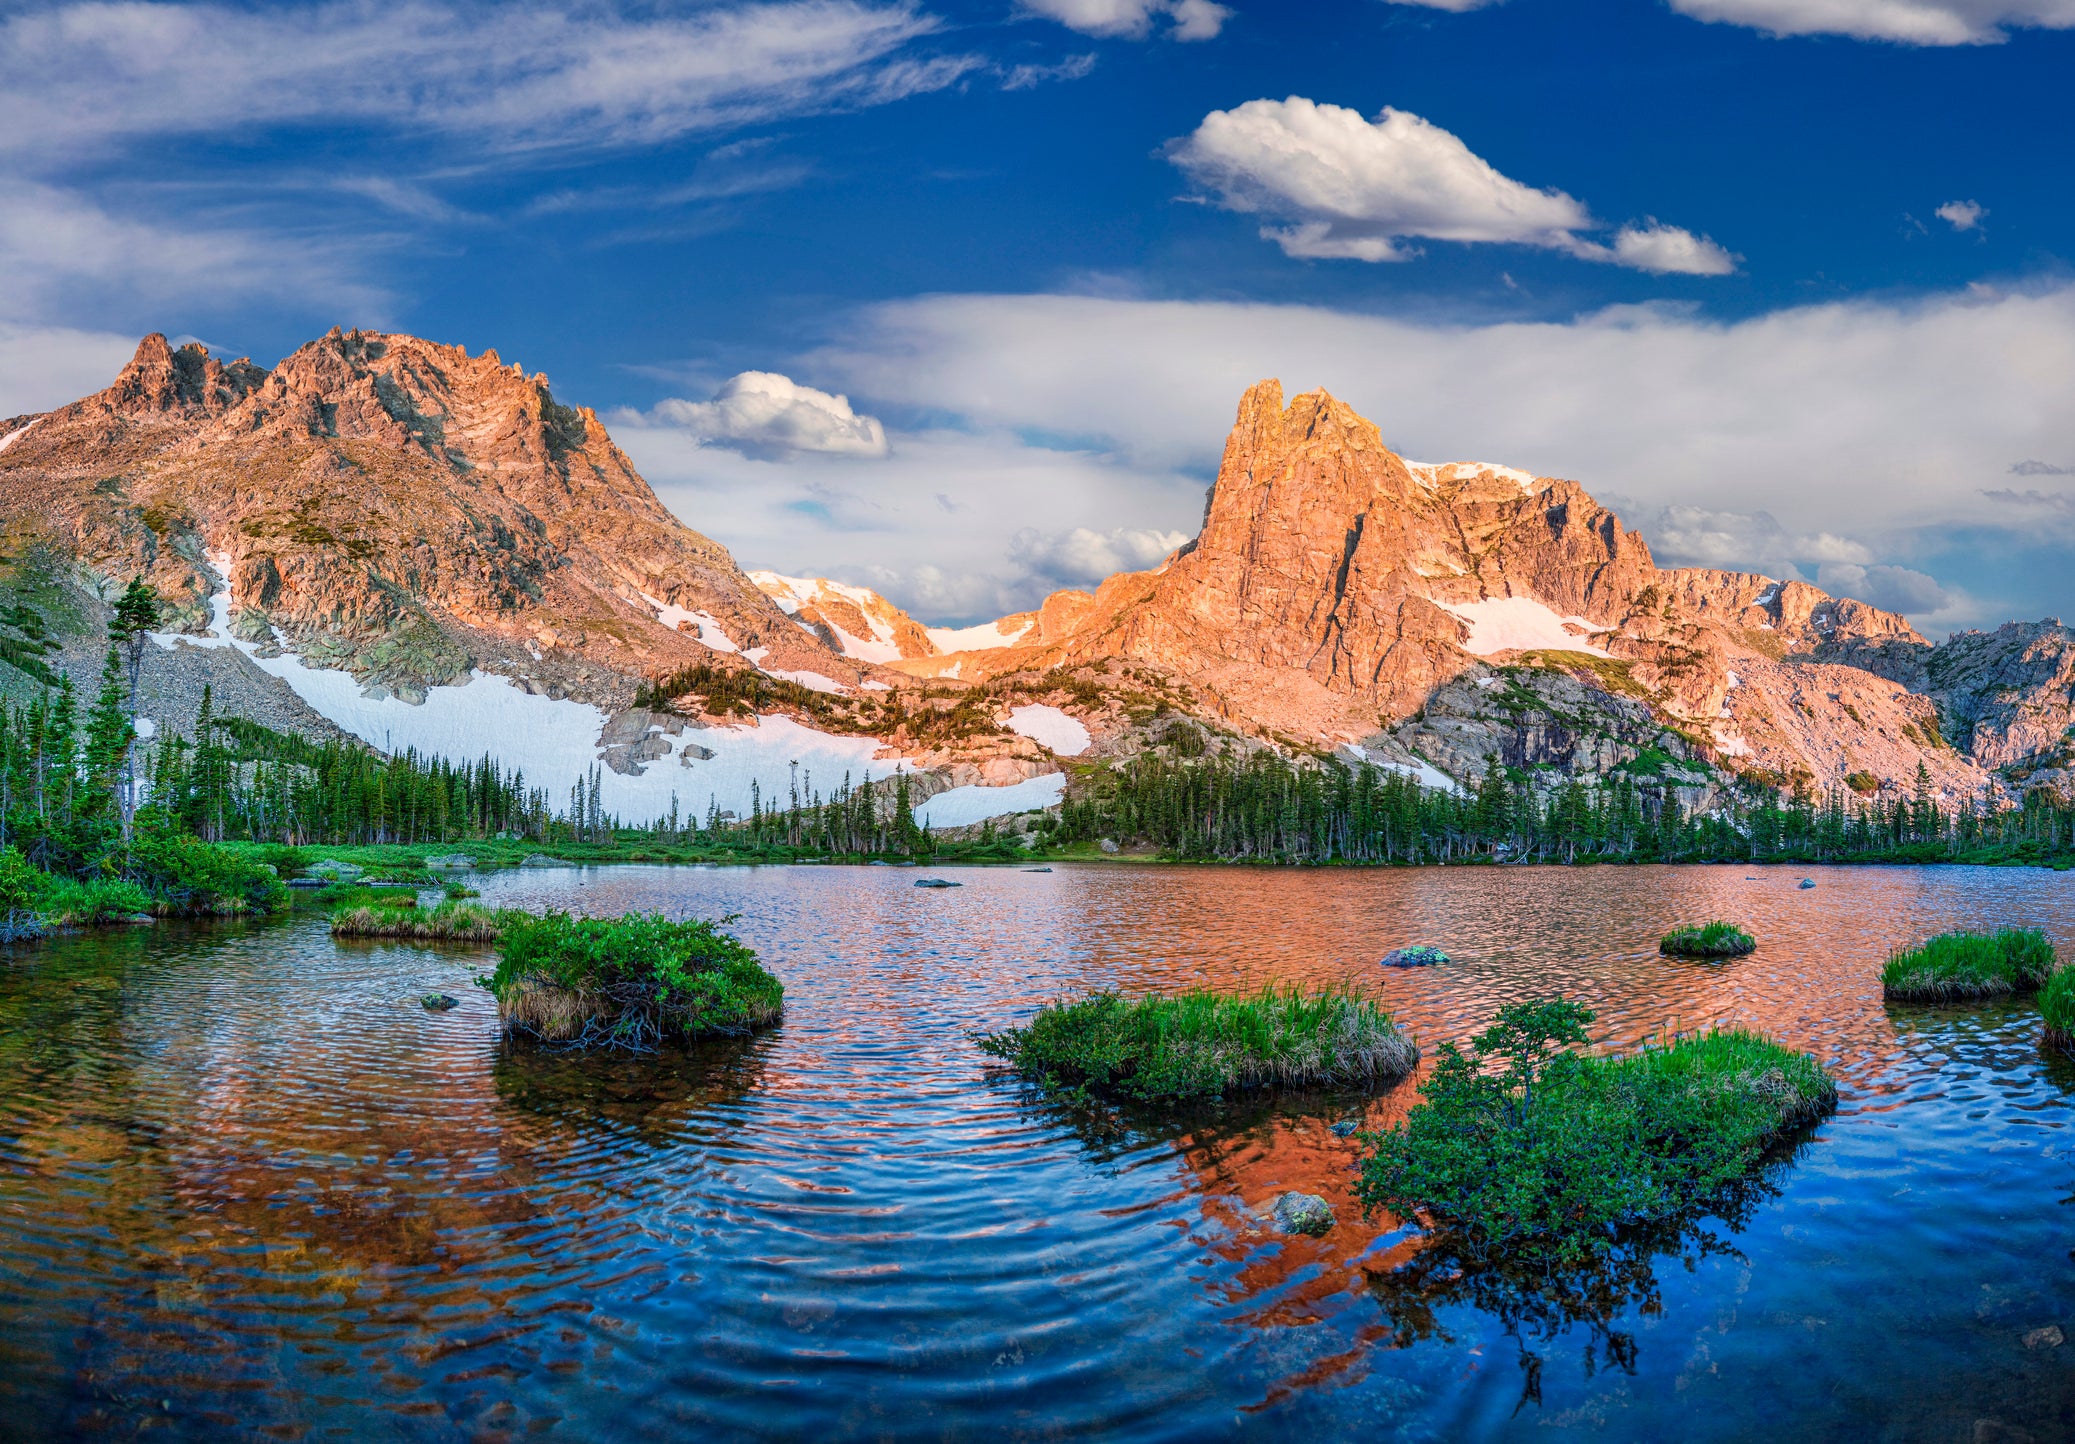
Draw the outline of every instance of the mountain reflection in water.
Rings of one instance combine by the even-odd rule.
[[[1376,872],[1060,866],[1050,874],[960,869],[961,889],[920,893],[894,868],[606,869],[487,876],[486,902],[742,915],[739,930],[787,982],[788,1020],[769,1035],[648,1058],[583,1059],[500,1047],[477,952],[334,944],[319,919],[67,938],[0,958],[0,1418],[21,1437],[618,1439],[644,1433],[709,1437],[1345,1437],[2064,1437],[2075,1430],[2075,1347],[2023,1343],[2048,1324],[2075,1336],[2075,1169],[2067,1127],[2075,1067],[2040,1054],[2036,1010],[2021,1002],[1950,1011],[1883,1006],[1876,974],[1890,945],[1958,924],[2025,922],[2075,942],[2065,877],[2012,870],[1825,870],[1811,893],[1776,868],[1620,868]],[[1053,1100],[991,1070],[969,1038],[1079,990],[1351,979],[1375,990],[1427,1048],[1469,1036],[1503,1003],[1560,991],[1596,1008],[1595,1037],[1618,1048],[1713,1023],[1742,1022],[1816,1053],[1840,1075],[1844,1107],[1718,1212],[1628,1240],[1597,1269],[1547,1277],[1467,1261],[1353,1199],[1358,1143],[1332,1126],[1390,1127],[1416,1095],[1283,1097],[1164,1114]],[[1660,959],[1655,939],[1672,925],[1721,916],[1749,925],[1759,951],[1713,965]],[[1323,1238],[1283,1237],[1259,1221],[1269,1199],[1289,1188],[1326,1196],[1339,1220]],[[1376,958],[1412,941],[1444,945],[1450,966],[1385,973]],[[463,1000],[444,1015],[417,1006],[435,988]]]

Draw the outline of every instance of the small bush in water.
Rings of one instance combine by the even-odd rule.
[[[139,827],[131,846],[128,871],[151,895],[155,912],[193,916],[217,916],[269,911],[285,905],[288,892],[277,876],[252,859],[193,837],[168,830]]]
[[[2060,969],[2051,974],[2041,992],[2039,1002],[2045,1025],[2045,1042],[2047,1046],[2069,1053],[2075,1053],[2075,966]]]
[[[1893,953],[1883,971],[1883,991],[1887,1000],[1939,1002],[1988,997],[2041,988],[2055,968],[2055,954],[2050,942],[2041,930],[2003,928],[1993,933],[1952,932],[1935,936],[1918,947]]]
[[[763,967],[753,951],[710,920],[674,922],[659,914],[631,914],[612,920],[574,918],[552,912],[540,917],[504,913],[500,960],[493,976],[483,982],[497,998],[505,1032],[549,1043],[646,1049],[666,1040],[748,1032],[779,1021],[783,1008],[783,985]]]
[[[1832,1110],[1837,1099],[1833,1081],[1814,1060],[1744,1031],[1717,1031],[1616,1060],[1587,1057],[1572,1048],[1585,1042],[1590,1010],[1557,998],[1501,1008],[1491,1027],[1471,1041],[1471,1054],[1445,1044],[1418,1103],[1400,1128],[1372,1138],[1357,1189],[1365,1207],[1425,1219],[1469,1254],[1521,1253],[1557,1259],[1590,1255],[1617,1242],[1623,1229],[1668,1220],[1737,1182],[1783,1134]]]
[[[1660,943],[1660,953],[1670,956],[1693,957],[1724,957],[1745,955],[1755,950],[1755,940],[1738,926],[1722,921],[1712,921],[1703,925],[1680,928],[1664,936]]]
[[[1379,1006],[1347,990],[1308,991],[1270,986],[1249,995],[1198,990],[1127,1000],[1111,991],[1043,1007],[1027,1026],[979,1038],[979,1046],[1041,1082],[1148,1100],[1205,1097],[1265,1086],[1311,1087],[1392,1082],[1409,1073],[1419,1060],[1417,1047]]]
[[[457,901],[478,898],[480,894],[479,890],[466,884],[458,882],[449,882],[444,889],[444,897],[449,901]]]
[[[80,879],[52,876],[46,887],[39,908],[44,920],[55,926],[87,926],[127,920],[150,911],[153,902],[143,888],[132,882],[110,878]]]

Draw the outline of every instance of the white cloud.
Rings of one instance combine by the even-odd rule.
[[[1059,296],[940,296],[884,305],[858,314],[845,340],[814,353],[806,364],[878,406],[909,406],[962,417],[973,429],[960,462],[930,484],[961,502],[985,495],[992,464],[1028,465],[1017,434],[1088,436],[1103,450],[1100,494],[1016,522],[1045,530],[1134,528],[1194,532],[1201,516],[1201,478],[1214,469],[1240,392],[1263,376],[1280,376],[1288,393],[1324,385],[1379,423],[1392,446],[1427,460],[1480,458],[1581,481],[1654,541],[1665,507],[1747,518],[1767,512],[1792,545],[1785,549],[1752,531],[1747,545],[1667,548],[1668,559],[1781,572],[1780,560],[1906,566],[1970,529],[1999,525],[1980,494],[2019,457],[2075,457],[2075,411],[2065,405],[2065,377],[2075,374],[2075,285],[2019,293],[1960,292],[1913,303],[1841,303],[1793,308],[1726,325],[1673,309],[1619,307],[1570,320],[1454,326],[1304,307]],[[1980,602],[1995,613],[2065,610],[2064,598],[2019,593]],[[878,542],[865,537],[849,553],[863,558]],[[1710,530],[1689,514],[1686,532]]]
[[[321,238],[266,233],[211,224],[116,214],[76,191],[0,176],[0,305],[0,319],[30,320],[156,307],[172,300],[184,303],[258,299],[318,305],[360,320],[379,321],[387,307],[383,293],[354,279],[358,261],[348,250]]]
[[[1986,209],[1973,200],[1962,201],[1956,200],[1940,205],[1934,213],[1947,222],[1958,232],[1977,230],[1988,213]]]
[[[727,380],[708,403],[671,398],[657,405],[647,418],[650,423],[682,427],[703,443],[728,447],[755,458],[772,459],[799,452],[880,458],[887,454],[886,435],[879,419],[856,413],[847,398],[801,385],[781,374],[748,370]]]
[[[257,9],[161,3],[78,3],[28,11],[0,23],[0,146],[42,164],[65,152],[140,136],[231,133],[251,125],[374,126],[418,137],[429,130],[491,149],[656,142],[698,130],[803,112],[879,103],[944,86],[983,63],[971,56],[917,54],[912,47],[940,24],[905,0],[783,0],[701,8],[683,16],[599,6],[567,10],[425,0],[386,6],[332,0],[312,7]]]
[[[1045,533],[1031,526],[1020,530],[1011,539],[1010,556],[1023,571],[1056,587],[1091,588],[1117,572],[1142,570],[1154,565],[1190,539],[1191,533],[1154,529],[1116,528],[1105,532],[1078,526],[1064,532]]]
[[[1192,535],[1203,504],[1203,479],[1156,466],[1134,465],[1105,452],[1044,447],[995,427],[896,433],[888,459],[807,453],[778,466],[700,444],[688,431],[634,416],[614,416],[611,430],[670,508],[689,524],[728,545],[742,565],[833,578],[873,587],[928,623],[979,622],[1034,606],[1054,589],[1100,580],[1089,572],[1112,561],[1134,566],[1157,560],[1177,533]],[[1077,528],[1096,540],[1075,542]]]
[[[108,386],[133,355],[139,338],[135,336],[54,326],[16,325],[0,319],[0,419],[53,409]]]
[[[1653,220],[1642,226],[1625,226],[1617,233],[1613,249],[1616,264],[1656,274],[1727,275],[1735,272],[1737,258],[1709,239],[1697,237],[1682,228],[1662,225]]]
[[[1837,562],[1825,564],[1818,569],[1817,584],[1833,594],[1849,596],[1884,609],[1920,616],[1939,615],[1950,606],[1952,599],[1947,590],[1928,574],[1908,567]]]
[[[2075,27],[2075,0],[1903,0],[1667,0],[1672,9],[1695,19],[1756,29],[1775,37],[1831,35],[1926,46],[2001,43],[2011,29]],[[1461,13],[1504,2],[1500,0],[1389,0],[1394,3]]]
[[[1387,106],[1373,123],[1349,108],[1293,97],[1281,101],[1257,100],[1207,115],[1194,133],[1170,146],[1169,156],[1194,182],[1215,193],[1222,207],[1266,218],[1261,234],[1295,257],[1395,262],[1418,253],[1402,243],[1409,239],[1516,244],[1559,250],[1578,257],[1662,273],[1720,275],[1734,271],[1734,257],[1713,242],[1656,222],[1622,228],[1611,247],[1580,234],[1601,228],[1584,204],[1560,190],[1540,190],[1504,176],[1453,134],[1416,115]]]
[[[2067,28],[2075,25],[2075,0],[1903,0],[1669,0],[1673,9],[1697,19],[1755,28],[1777,37],[1828,34],[1929,46],[1945,46],[2000,42],[2011,28]]]
[[[1231,9],[1212,0],[1023,0],[1023,8],[1033,14],[1054,20],[1078,32],[1092,36],[1143,39],[1150,34],[1156,17],[1165,18],[1171,38],[1183,41],[1200,41],[1217,37]]]

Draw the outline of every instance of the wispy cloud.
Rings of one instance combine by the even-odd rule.
[[[2061,29],[2075,26],[2075,0],[1668,0],[1671,9],[1695,19],[1750,28],[1777,37],[1832,35],[1921,46],[1950,46],[1999,43],[2014,29],[2035,28]],[[1480,9],[1504,0],[1390,0],[1391,3],[1459,13]]]
[[[695,132],[817,111],[883,103],[949,85],[984,63],[976,56],[915,50],[940,24],[913,4],[836,0],[769,0],[673,15],[598,6],[566,11],[472,3],[378,5],[360,0],[333,0],[313,7],[253,9],[161,3],[73,4],[16,15],[0,25],[0,149],[43,161],[139,137],[224,132],[244,125],[350,127],[454,139],[491,151],[653,143]]]

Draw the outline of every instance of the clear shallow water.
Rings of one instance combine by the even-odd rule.
[[[0,960],[0,1437],[423,1439],[1242,1437],[2047,1440],[2075,1434],[2075,1068],[2042,1056],[2032,1007],[1888,1009],[1877,966],[1892,943],[1964,923],[2032,921],[2075,946],[2075,883],[2056,873],[1951,869],[1823,870],[1808,893],[1778,868],[1533,869],[1314,873],[1120,867],[954,871],[960,890],[915,890],[909,868],[624,869],[506,874],[483,881],[489,902],[726,914],[787,983],[788,1021],[770,1035],[660,1060],[574,1061],[501,1051],[477,952],[334,944],[321,919],[62,940]],[[1559,990],[1601,1010],[1595,1034],[1617,1045],[1717,1022],[1753,1023],[1835,1066],[1845,1105],[1770,1176],[1742,1219],[1696,1231],[1628,1277],[1583,1282],[1584,1318],[1537,1316],[1518,1295],[1422,1269],[1417,1241],[1351,1204],[1355,1144],[1329,1131],[1353,1110],[1386,1124],[1413,1098],[1304,1099],[1155,1121],[1055,1107],[988,1073],[969,1039],[1069,990],[1353,976],[1368,980],[1428,1046],[1468,1035],[1503,1001]],[[1723,915],[1752,925],[1759,952],[1715,965],[1660,960],[1654,939],[1672,924]],[[1320,1241],[1260,1232],[1246,1211],[1291,1186],[1327,1195],[1343,1222]],[[1384,974],[1374,959],[1413,940],[1446,945],[1455,966]],[[2053,1323],[2071,1342],[2028,1351],[2023,1334]],[[463,999],[443,1016],[415,1001],[435,988]]]

